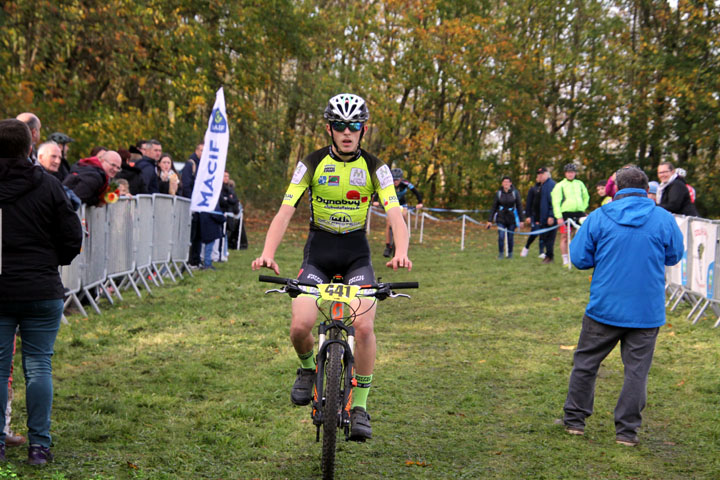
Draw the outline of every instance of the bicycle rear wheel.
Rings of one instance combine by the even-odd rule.
[[[334,479],[336,442],[342,400],[341,396],[342,364],[342,345],[334,343],[328,346],[324,385],[325,401],[323,408],[323,431],[322,464],[323,479]],[[337,338],[337,331],[333,329],[330,338]]]

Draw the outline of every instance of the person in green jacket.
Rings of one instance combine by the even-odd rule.
[[[586,216],[585,211],[588,207],[589,203],[589,195],[585,186],[582,181],[576,179],[577,171],[577,165],[570,163],[564,166],[565,179],[556,184],[551,194],[553,209],[558,220],[558,224],[560,228],[560,247],[563,260],[563,265],[567,265],[569,262],[566,220],[570,219],[579,224],[581,218]]]

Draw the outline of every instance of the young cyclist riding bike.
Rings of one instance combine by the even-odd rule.
[[[408,257],[408,234],[394,188],[391,170],[377,158],[359,147],[366,130],[369,112],[365,101],[357,95],[341,94],[331,98],[325,110],[326,128],[332,144],[312,153],[298,163],[282,204],[268,230],[262,255],[252,262],[253,271],[265,267],[279,274],[279,267],[273,258],[303,193],[309,188],[311,207],[310,230],[298,279],[305,283],[328,283],[336,273],[342,275],[346,283],[359,285],[376,283],[365,228],[371,196],[377,191],[393,230],[396,247],[395,256],[385,265],[394,269],[403,268],[411,269],[412,263]],[[372,299],[356,299],[353,308],[360,312],[355,321],[355,376],[358,384],[353,390],[350,439],[357,440],[371,439],[372,433],[366,403],[373,375],[376,346],[374,331],[375,306]],[[301,362],[291,393],[291,401],[296,405],[308,405],[312,399],[315,370],[313,327],[317,319],[318,311],[314,297],[300,295],[292,300],[291,341]]]
[[[423,206],[422,202],[423,198],[421,194],[412,183],[404,179],[404,174],[401,168],[393,168],[391,171],[394,185],[399,204],[402,208],[403,219],[407,222],[408,212],[406,208],[407,204],[407,194],[409,191],[413,193],[417,200],[416,208],[420,210]],[[391,227],[389,219],[386,216],[385,239],[385,248],[383,254],[384,258],[393,256],[394,246],[391,236]]]

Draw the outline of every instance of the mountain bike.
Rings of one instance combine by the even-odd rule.
[[[338,429],[343,429],[346,441],[350,439],[350,410],[352,402],[352,389],[356,384],[354,377],[354,347],[355,331],[352,325],[357,315],[364,313],[351,305],[353,300],[361,298],[373,298],[377,300],[400,297],[410,298],[409,295],[394,293],[396,289],[418,288],[418,282],[382,283],[370,285],[347,285],[342,283],[342,277],[334,277],[335,283],[321,284],[301,283],[296,279],[259,275],[259,281],[284,285],[282,289],[268,289],[265,293],[287,293],[293,298],[303,294],[315,296],[318,310],[325,319],[318,325],[316,367],[311,416],[316,429],[316,442],[320,441],[320,432],[322,426],[322,470],[324,479],[334,479],[336,441]],[[331,302],[327,313],[322,307],[322,302]],[[367,309],[374,307],[374,302]]]

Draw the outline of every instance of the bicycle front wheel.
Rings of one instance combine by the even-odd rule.
[[[325,402],[323,406],[323,434],[322,463],[323,479],[334,479],[335,461],[336,441],[339,422],[342,398],[341,393],[342,365],[342,345],[334,343],[329,346],[327,353],[327,361],[325,371],[325,385],[324,389],[325,397]]]

